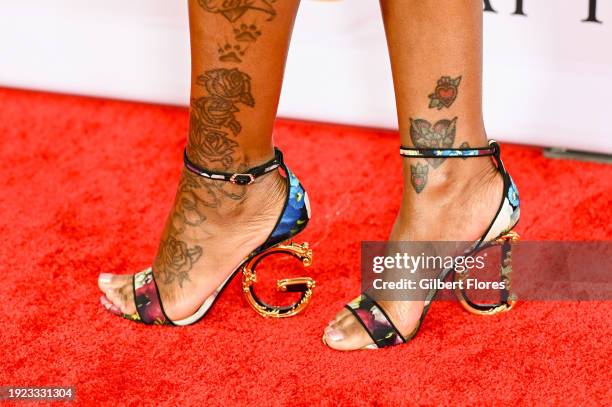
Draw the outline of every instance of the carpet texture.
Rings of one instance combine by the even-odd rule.
[[[256,315],[242,299],[238,278],[234,281],[208,316],[198,324],[186,328],[148,327],[115,317],[101,309],[96,279],[99,272],[131,273],[149,266],[174,194],[188,122],[187,109],[0,89],[0,274],[0,311],[4,319],[0,331],[0,385],[76,385],[78,403],[112,405],[395,405],[430,404],[607,404],[611,399],[610,381],[611,302],[523,302],[508,314],[488,318],[469,315],[454,302],[435,302],[418,336],[408,345],[383,350],[339,353],[322,346],[321,333],[328,320],[359,291],[359,249],[361,240],[385,240],[397,210],[401,188],[397,135],[389,132],[280,120],[275,129],[276,141],[311,195],[313,219],[299,240],[310,241],[315,258],[309,273],[318,284],[312,305],[302,315],[286,320],[266,320]],[[541,149],[502,145],[504,160],[518,185],[522,200],[522,218],[518,230],[525,239],[578,240],[607,240],[612,238],[612,166],[543,158]]]

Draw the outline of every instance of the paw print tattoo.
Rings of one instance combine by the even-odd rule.
[[[222,62],[229,62],[238,63],[242,62],[242,56],[243,58],[248,47],[243,48],[243,47],[237,44],[233,45],[229,43],[225,43],[222,47],[221,44],[218,49],[219,59]]]
[[[254,42],[263,34],[254,23],[249,25],[245,24],[242,24],[238,27],[234,27],[234,32],[236,41],[241,42]]]

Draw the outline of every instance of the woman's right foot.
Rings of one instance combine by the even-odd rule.
[[[254,184],[243,186],[221,181],[213,181],[198,176],[184,169],[182,173],[175,201],[167,220],[152,268],[166,315],[173,321],[190,317],[202,304],[230,275],[248,255],[265,242],[276,224],[283,209],[287,191],[287,181],[277,170],[258,178]],[[103,306],[113,313],[130,315],[136,312],[133,291],[133,275],[120,275],[101,273],[97,282],[103,294],[100,300]]]
[[[492,238],[503,232],[499,228],[512,227],[518,220],[519,211],[518,192],[498,160],[499,169],[486,157],[464,161],[456,158],[447,163],[430,176],[426,187],[417,191],[410,173],[416,165],[406,159],[404,170],[404,194],[401,208],[390,237],[390,241],[451,241],[471,243],[476,241],[486,233]],[[374,303],[368,298],[360,298],[349,304],[350,310],[346,308],[340,311],[325,329],[323,340],[330,347],[337,350],[354,350],[372,346],[375,335],[382,345],[398,344],[400,337],[395,335],[398,331],[405,340],[409,340],[418,330],[425,305],[424,301],[378,301]],[[489,230],[493,218],[498,226]]]

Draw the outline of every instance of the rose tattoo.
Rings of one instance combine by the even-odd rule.
[[[202,120],[204,122],[210,126],[217,128],[225,127],[230,129],[234,134],[238,134],[241,130],[241,125],[236,119],[234,114],[240,110],[230,101],[217,96],[199,98],[192,102],[192,108]]]
[[[228,138],[226,133],[203,125],[201,120],[192,117],[190,128],[190,151],[192,151],[192,157],[199,162],[206,163],[211,169],[215,169],[215,164],[225,170],[230,168],[234,162],[233,155],[238,147],[238,143]]]
[[[220,97],[235,103],[242,103],[250,107],[254,106],[255,102],[251,93],[251,80],[250,76],[234,68],[235,69],[218,69],[209,71],[197,78],[197,84],[204,86],[211,95]]]
[[[235,115],[240,112],[239,106],[255,107],[255,100],[251,92],[251,77],[238,69],[230,69],[220,68],[207,71],[197,78],[197,84],[205,89],[205,95],[191,100],[190,122],[188,156],[208,169],[227,171],[236,167],[236,154],[239,150],[239,143],[229,137],[232,135],[237,136],[243,128]],[[232,199],[238,199],[244,196],[243,191],[232,187],[228,196]],[[225,190],[219,192],[226,194]]]
[[[246,74],[236,69],[217,69],[208,71],[197,78],[198,85],[205,87],[210,96],[197,99],[192,102],[192,107],[197,113],[200,119],[206,124],[217,128],[224,127],[229,128],[236,136],[241,130],[241,125],[236,119],[234,114],[239,111],[237,104],[243,104],[254,108],[255,101],[251,93],[251,78]]]
[[[162,277],[163,284],[172,284],[176,279],[181,287],[184,281],[189,279],[188,273],[192,268],[194,263],[198,261],[202,254],[202,247],[196,245],[192,248],[188,248],[185,242],[178,240],[170,235],[166,240],[162,240],[154,265]]]

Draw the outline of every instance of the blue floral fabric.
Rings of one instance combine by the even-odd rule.
[[[438,157],[467,157],[491,155],[492,153],[491,149],[423,149],[412,148],[404,147],[400,147],[400,155],[410,157],[423,157],[431,155]]]
[[[480,151],[478,150],[434,150],[432,154],[443,157],[465,156],[476,156],[480,155]]]
[[[507,196],[510,204],[515,208],[519,207],[520,200],[519,197],[518,190],[514,182],[510,176],[508,176],[510,181],[510,186],[507,193]]]
[[[282,242],[296,235],[305,228],[309,220],[310,212],[308,197],[303,187],[300,183],[298,179],[291,171],[287,169],[287,173],[289,192],[285,209],[278,223],[266,243],[260,249],[264,250],[272,245]]]

